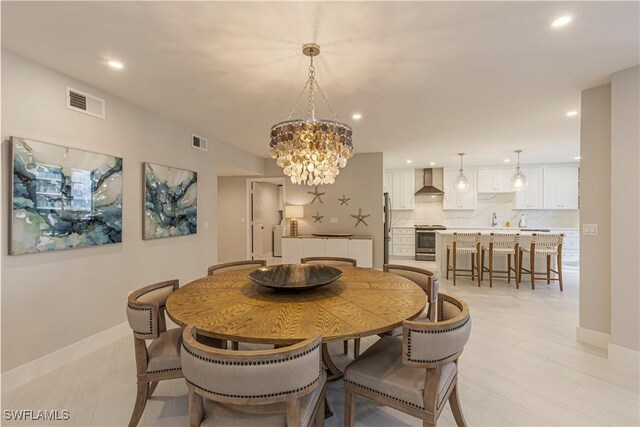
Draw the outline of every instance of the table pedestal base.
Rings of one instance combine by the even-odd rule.
[[[326,368],[327,372],[327,381],[332,381],[337,380],[343,377],[343,373],[334,363],[329,353],[328,346],[325,342],[322,345],[322,361]]]

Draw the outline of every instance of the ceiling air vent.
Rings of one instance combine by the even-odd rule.
[[[193,134],[192,137],[192,145],[193,147],[201,150],[206,151],[208,150],[208,143],[207,139]]]
[[[104,119],[105,117],[105,100],[84,92],[72,88],[67,86],[66,89],[66,105],[68,109]]]

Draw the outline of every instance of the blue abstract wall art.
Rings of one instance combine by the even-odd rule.
[[[195,234],[197,230],[197,172],[145,162],[144,167],[145,193],[144,224],[143,239],[152,239],[186,235]]]
[[[16,255],[94,246],[122,242],[122,158],[16,137],[11,137],[13,179],[11,195],[12,199],[10,254]]]

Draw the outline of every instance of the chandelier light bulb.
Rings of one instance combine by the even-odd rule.
[[[460,157],[460,166],[459,173],[454,182],[454,189],[458,192],[466,192],[469,188],[469,182],[468,178],[464,175],[463,170],[463,157],[466,153],[457,153]]]
[[[510,180],[513,190],[517,192],[525,190],[527,188],[528,182],[526,176],[522,172],[520,168],[520,154],[523,150],[514,150],[517,155],[517,165],[515,173]]]

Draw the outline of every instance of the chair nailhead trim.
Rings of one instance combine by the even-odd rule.
[[[209,358],[196,354],[186,347],[183,341],[183,348],[187,353],[196,358],[203,361],[219,365],[244,366],[254,366],[269,365],[287,362],[288,361],[302,357],[316,350],[320,347],[320,343],[313,347],[301,353],[295,355],[280,359],[268,361],[235,362],[227,361],[223,361]]]
[[[285,395],[299,392],[306,389],[310,387],[319,381],[321,377],[319,377],[307,385],[296,389],[281,392],[273,393],[258,395],[238,395],[222,393],[212,391],[201,387],[197,385],[186,379],[187,382],[195,387],[208,393],[220,396],[234,398],[260,398],[273,397]]]
[[[407,336],[407,357],[409,361],[421,363],[433,363],[441,361],[446,359],[456,354],[457,352],[443,358],[434,360],[419,360],[411,358],[411,353],[412,343],[411,341],[412,337],[412,333],[421,334],[437,334],[444,333],[456,330],[462,328],[469,322],[470,318],[469,316],[464,323],[453,328],[438,330],[423,330],[409,329]]]
[[[147,294],[170,286],[173,287],[174,292],[177,288],[177,283],[172,283],[166,285],[157,287],[146,291],[142,293],[137,296],[136,300],[142,296]]]
[[[422,410],[424,410],[424,407],[398,398],[392,395],[387,394],[366,386],[357,383],[343,378],[343,381],[375,393],[380,395],[402,403],[409,406]]]
[[[167,372],[174,371],[179,371],[183,368],[166,368],[168,369],[163,369],[151,371],[148,371],[147,374],[151,374]]]
[[[142,335],[156,335],[153,329],[153,314],[152,316],[153,309],[150,307],[136,307],[129,304],[128,307],[130,309],[140,311],[148,311],[149,313],[149,332],[143,332],[133,331],[137,334]]]

